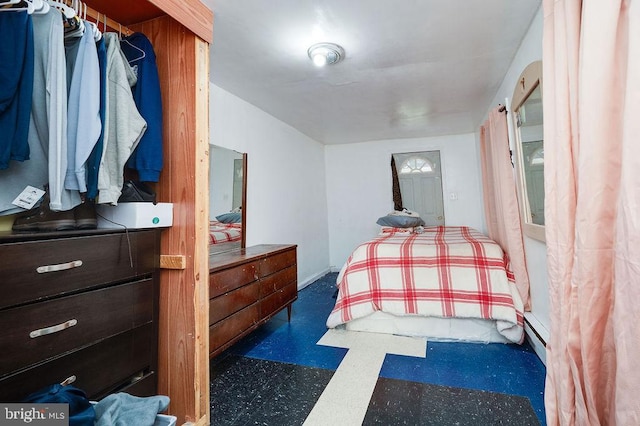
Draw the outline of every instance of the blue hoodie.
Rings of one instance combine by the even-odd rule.
[[[32,21],[31,16],[25,11],[0,13],[0,78],[0,169],[8,169],[10,160],[24,161],[29,159],[29,153],[28,136],[33,89],[34,67],[34,45]]]
[[[137,83],[132,88],[133,95],[137,109],[147,123],[147,129],[135,150],[127,162],[127,167],[138,171],[139,180],[145,182],[158,182],[163,163],[162,138],[162,106],[159,80],[155,55],[152,44],[144,34],[138,32],[123,38],[120,43],[121,48],[137,76]]]

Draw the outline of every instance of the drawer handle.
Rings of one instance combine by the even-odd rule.
[[[60,383],[61,386],[66,386],[71,384],[75,382],[77,378],[76,377],[75,375],[71,375]]]
[[[34,338],[54,333],[59,332],[76,325],[79,322],[75,319],[72,319],[57,325],[36,330],[30,332],[29,337]]]
[[[43,273],[59,271],[71,269],[82,266],[83,262],[79,260],[69,262],[60,264],[53,265],[49,265],[41,266],[36,269],[38,273]]]

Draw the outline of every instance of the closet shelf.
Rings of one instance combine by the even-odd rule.
[[[101,12],[124,26],[129,26],[167,15],[171,17],[209,44],[213,42],[213,12],[204,4],[199,1],[171,0],[132,1],[128,0],[86,0],[86,4],[93,9]]]

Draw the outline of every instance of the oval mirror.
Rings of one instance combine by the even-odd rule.
[[[525,68],[516,85],[512,99],[516,155],[516,169],[517,167],[519,200],[523,219],[523,232],[530,237],[545,242],[544,193],[544,161],[543,128],[542,75],[542,61],[536,61]]]

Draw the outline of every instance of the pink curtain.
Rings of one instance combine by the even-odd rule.
[[[545,401],[548,425],[640,425],[640,366],[636,360],[640,357],[640,166],[640,2],[628,0],[584,1],[577,0],[544,0],[543,75],[545,168],[545,216],[551,320],[550,340],[547,344],[547,372]]]
[[[489,236],[497,242],[509,256],[517,287],[526,311],[530,310],[529,295],[529,280],[526,265],[520,217],[515,186],[514,173],[510,156],[506,112],[501,112],[498,106],[489,113],[487,121],[480,128],[480,140],[485,214]]]

